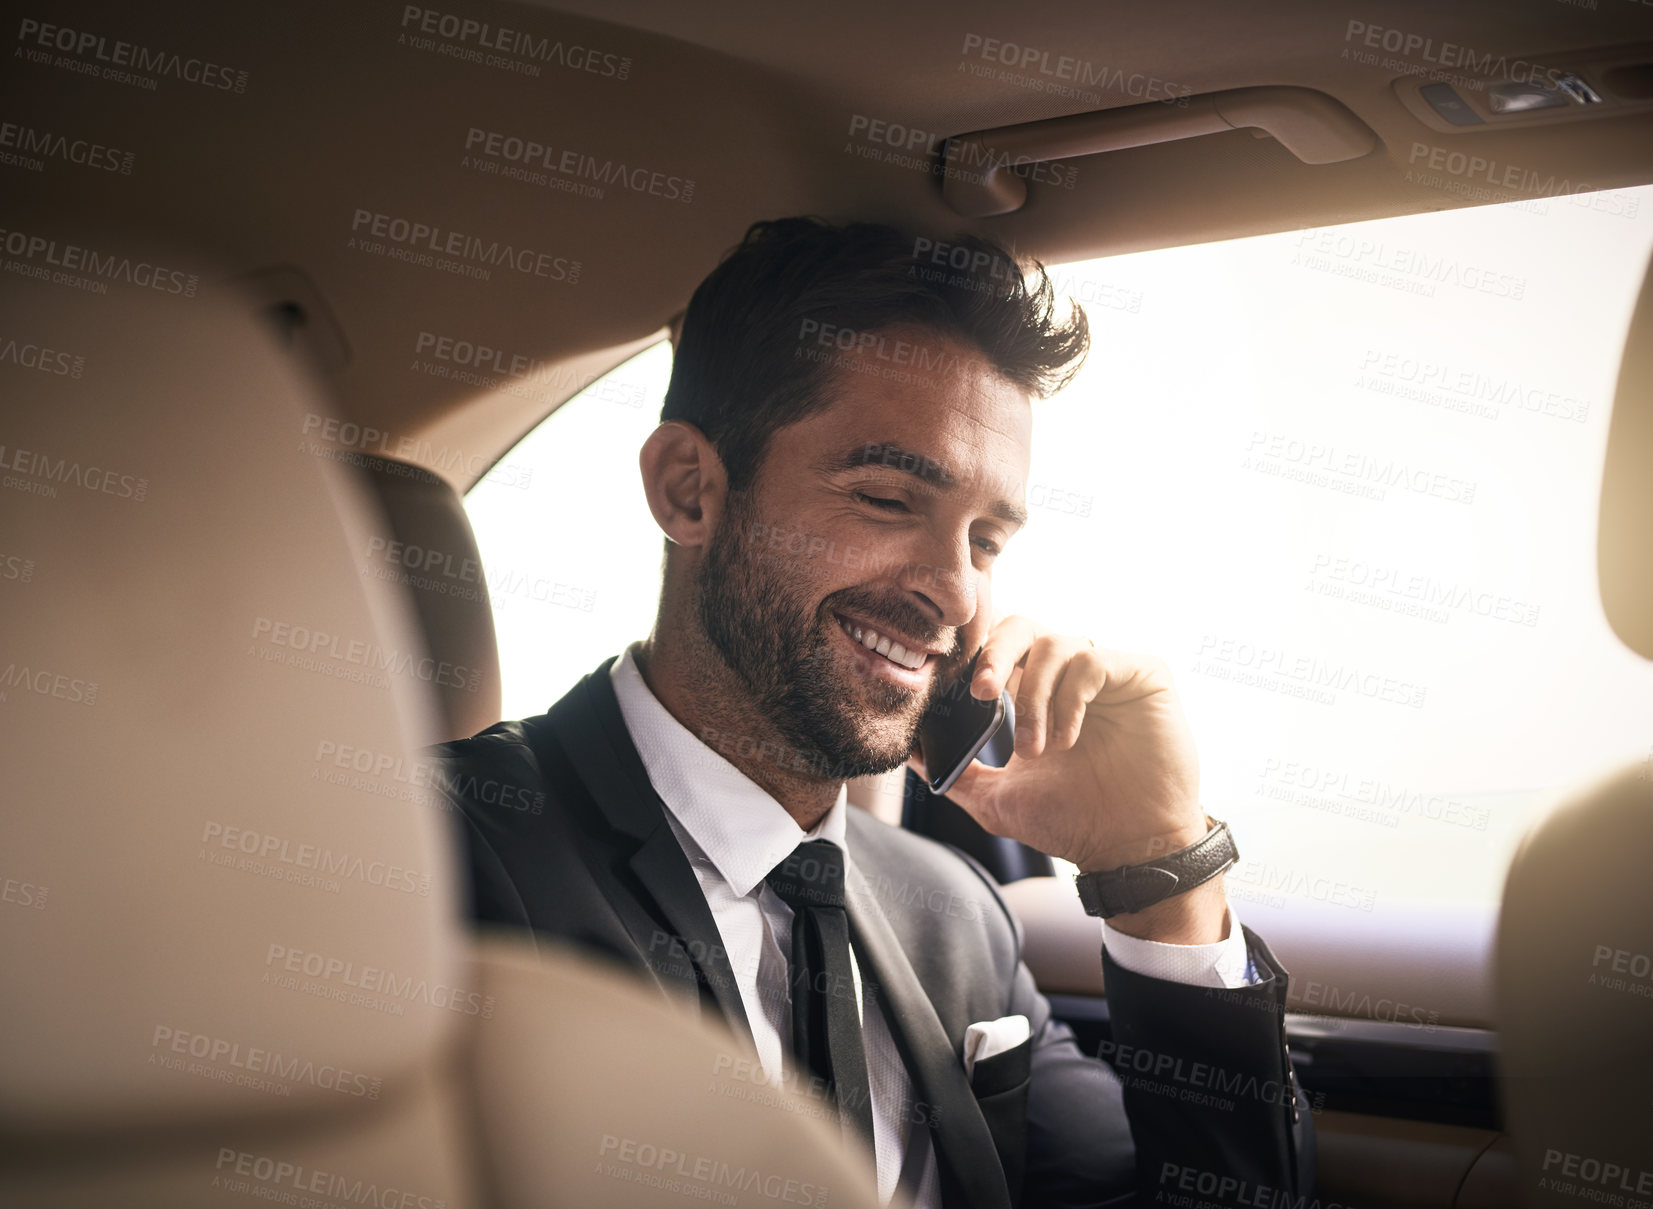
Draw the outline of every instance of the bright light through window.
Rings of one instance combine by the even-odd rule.
[[[1228,880],[1242,916],[1281,898],[1335,896],[1356,910],[1389,899],[1496,903],[1512,845],[1538,809],[1607,768],[1649,758],[1653,669],[1611,636],[1595,591],[1595,540],[1600,473],[1619,355],[1653,240],[1653,187],[1616,193],[1469,209],[1109,258],[1055,269],[1059,287],[1087,307],[1095,343],[1084,372],[1063,395],[1036,405],[1030,523],[998,562],[995,594],[1001,605],[1115,647],[1158,653],[1173,665],[1200,748],[1206,810],[1233,823],[1248,862]],[[566,405],[506,457],[534,470],[527,490],[506,474],[473,490],[467,502],[495,591],[508,718],[542,712],[578,677],[651,627],[662,543],[640,494],[636,452],[658,417],[671,354],[662,342]],[[510,591],[514,578],[562,585],[557,593]]]

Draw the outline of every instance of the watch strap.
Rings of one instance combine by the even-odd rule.
[[[1074,881],[1086,913],[1104,918],[1137,912],[1164,900],[1192,889],[1220,874],[1238,860],[1238,853],[1226,823],[1210,819],[1211,828],[1205,836],[1191,845],[1155,860],[1108,870],[1080,874]]]

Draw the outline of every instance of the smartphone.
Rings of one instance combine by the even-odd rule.
[[[945,795],[975,758],[992,767],[1003,767],[1013,751],[1014,713],[1009,692],[1003,692],[994,700],[980,701],[971,695],[968,688],[981,652],[979,648],[960,678],[940,692],[920,723],[921,752],[928,775],[927,785],[932,793]]]

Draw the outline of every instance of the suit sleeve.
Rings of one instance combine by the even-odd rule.
[[[1244,935],[1258,982],[1234,988],[1200,987],[1132,974],[1103,954],[1103,964],[1114,1037],[1101,1052],[1119,1074],[1136,1152],[1137,1187],[1143,1203],[1165,1202],[1187,1194],[1214,1206],[1245,1206],[1313,1196],[1314,1172],[1312,1113],[1291,1065],[1285,1031],[1287,975],[1262,940],[1246,928]]]
[[[429,749],[438,770],[436,781],[450,813],[451,833],[464,856],[469,918],[476,923],[530,928],[529,912],[498,851],[510,842],[498,801],[525,802],[542,807],[546,795],[538,789],[537,770],[512,746],[492,737],[505,723],[474,738],[446,743]]]
[[[1244,932],[1259,982],[1239,988],[1206,988],[1133,974],[1102,954],[1113,1033],[1098,1059],[1082,1054],[1069,1028],[1051,1018],[1048,1000],[1039,993],[1024,963],[1016,971],[1008,1012],[1028,1016],[1033,1040],[1027,1123],[1023,1209],[1137,1204],[1194,1203],[1229,1209],[1313,1195],[1313,1140],[1311,1114],[1291,1071],[1284,1039],[1285,974],[1259,937]]]

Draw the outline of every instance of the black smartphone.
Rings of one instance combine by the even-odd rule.
[[[974,758],[994,767],[1003,767],[1013,751],[1014,713],[1009,692],[1002,692],[997,699],[982,701],[971,696],[969,687],[980,653],[979,649],[959,678],[939,692],[921,721],[920,744],[931,793],[946,794]]]

